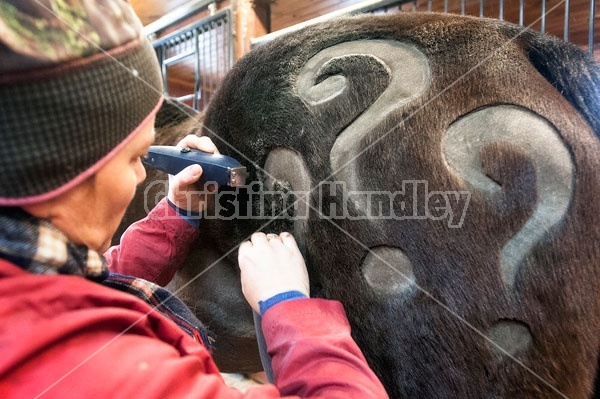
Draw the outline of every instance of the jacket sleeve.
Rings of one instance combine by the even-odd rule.
[[[164,286],[172,279],[179,266],[186,256],[192,243],[198,236],[198,230],[194,228],[187,222],[168,204],[167,200],[163,198],[145,218],[131,225],[123,234],[120,241],[120,245],[111,247],[104,255],[111,272],[138,277],[155,283]]]
[[[203,365],[204,372],[186,370],[185,362],[173,362],[179,367],[164,367],[170,375],[170,383],[163,381],[162,386],[178,386],[166,396],[173,397],[200,398],[258,398],[265,399],[272,398],[371,399],[388,398],[386,391],[379,380],[370,368],[360,350],[350,335],[350,328],[341,303],[334,301],[307,298],[282,302],[274,306],[265,313],[263,323],[268,348],[273,360],[273,367],[275,375],[275,386],[269,384],[250,388],[243,393],[226,386],[220,376],[205,374],[211,368]],[[190,376],[184,380],[181,376]]]
[[[145,303],[130,295],[72,276],[31,276],[14,266],[14,276],[1,279],[0,296],[8,300],[0,303],[0,314],[12,332],[0,332],[0,343],[5,350],[0,358],[0,391],[6,399],[41,396],[61,397],[154,398],[227,399],[278,398],[282,395],[295,395],[288,398],[327,398],[360,399],[387,398],[386,393],[350,337],[349,327],[340,303],[316,299],[298,299],[279,303],[265,312],[263,323],[268,346],[273,356],[277,385],[269,384],[253,387],[242,393],[226,385],[207,349]]]
[[[277,303],[263,315],[262,326],[272,364],[276,385],[283,396],[293,394],[307,398],[387,398],[388,396],[380,381],[368,365],[363,355],[351,336],[350,327],[341,303],[334,301],[307,298]]]
[[[185,338],[177,343],[178,351],[172,346],[147,337],[128,335],[120,337],[107,348],[96,355],[94,364],[107,364],[118,358],[120,372],[104,369],[107,374],[100,378],[103,392],[109,397],[146,398],[150,397],[204,399],[261,399],[280,398],[297,399],[302,398],[319,399],[369,399],[388,398],[384,388],[369,367],[350,335],[350,330],[341,303],[316,299],[300,299],[277,304],[266,313],[263,325],[267,328],[266,338],[273,360],[276,379],[276,385],[267,384],[252,387],[242,392],[227,386],[223,380],[206,349]]]
[[[219,375],[212,375],[205,361],[200,368],[191,369],[187,367],[185,362],[173,361],[170,367],[164,367],[162,373],[165,378],[159,386],[173,388],[162,393],[170,397],[203,398],[286,398],[369,399],[388,398],[387,393],[378,379],[369,367],[360,350],[351,337],[349,325],[342,306],[339,302],[318,299],[299,299],[279,303],[266,312],[262,322],[270,354],[273,358],[273,367],[275,375],[275,386],[269,384],[250,388],[243,393],[226,386]],[[162,378],[159,372],[151,380]],[[148,392],[151,397],[153,391]]]

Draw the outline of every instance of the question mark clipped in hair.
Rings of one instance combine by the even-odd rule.
[[[570,152],[556,129],[546,120],[529,110],[517,106],[507,105],[498,105],[477,110],[462,118],[449,127],[442,144],[444,158],[448,166],[473,189],[482,192],[493,202],[499,201],[503,194],[501,186],[486,175],[482,165],[481,152],[485,147],[495,143],[505,143],[519,148],[529,157],[535,170],[537,201],[534,212],[519,231],[501,249],[501,276],[506,288],[511,294],[515,293],[515,284],[517,276],[526,263],[528,254],[553,228],[563,220],[568,210],[573,193],[575,167]],[[508,353],[513,354],[524,350],[533,342],[528,326],[517,322],[501,320],[489,332],[489,338]]]

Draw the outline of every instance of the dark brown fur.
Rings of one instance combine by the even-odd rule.
[[[600,349],[600,244],[600,140],[600,80],[597,66],[577,47],[499,21],[433,14],[345,18],[314,26],[258,48],[236,64],[207,112],[203,134],[211,136],[222,151],[239,159],[249,167],[249,181],[265,178],[247,159],[262,167],[270,151],[278,147],[290,148],[304,158],[314,183],[332,179],[328,155],[338,134],[357,119],[386,88],[386,80],[351,61],[341,62],[336,73],[348,77],[349,91],[324,107],[310,107],[296,94],[296,76],[309,59],[323,49],[339,43],[362,39],[391,39],[414,44],[427,57],[431,71],[431,85],[423,95],[400,107],[384,122],[375,117],[367,138],[385,137],[355,160],[364,189],[400,191],[402,180],[427,180],[431,190],[471,190],[472,196],[462,228],[452,229],[442,220],[324,220],[313,209],[305,231],[301,232],[314,295],[336,299],[344,303],[356,340],[393,398],[555,398],[558,391],[570,398],[591,398]],[[500,250],[527,221],[539,201],[532,161],[511,144],[487,146],[480,156],[487,175],[503,187],[503,200],[494,202],[466,185],[443,161],[440,150],[442,138],[452,124],[476,110],[498,104],[517,105],[547,120],[559,133],[575,165],[573,193],[565,219],[552,227],[527,255],[527,266],[517,273],[513,291],[505,289],[500,276]],[[235,267],[236,245],[267,221],[211,221],[202,221],[205,233],[172,287],[182,286],[221,254],[229,253],[222,262],[181,291],[206,324],[226,336],[217,340],[217,355],[235,334],[251,340],[251,317],[241,298]],[[370,248],[382,246],[399,248],[411,259],[417,284],[423,289],[408,298],[381,295],[366,283],[359,268]],[[499,320],[526,324],[534,343],[514,359],[495,351],[483,337]],[[253,369],[252,347],[224,359],[225,368],[232,368],[237,357],[243,370]],[[294,229],[293,222],[282,220],[264,230]],[[311,205],[319,206],[317,190],[311,196]]]

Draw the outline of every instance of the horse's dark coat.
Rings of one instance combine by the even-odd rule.
[[[342,177],[352,190],[401,192],[405,181],[427,181],[427,191],[463,191],[471,194],[460,226],[451,226],[447,218],[327,220],[317,212],[327,212],[331,204],[346,206],[351,216],[362,216],[370,209],[368,201],[341,201],[341,191],[331,199],[317,189],[311,193],[309,219],[300,226],[289,220],[278,220],[263,230],[294,230],[302,244],[311,277],[313,295],[340,300],[344,304],[357,342],[392,397],[444,398],[591,398],[598,365],[600,342],[600,244],[600,140],[600,77],[597,66],[577,47],[500,21],[434,14],[347,18],[313,26],[255,49],[233,67],[207,113],[202,133],[212,137],[222,151],[239,159],[249,168],[249,181],[268,181],[262,169],[271,150],[285,147],[304,160],[312,185]],[[202,221],[204,234],[171,287],[181,287],[224,253],[226,258],[180,292],[200,318],[219,334],[216,357],[226,369],[251,370],[255,365],[250,312],[241,298],[236,268],[236,245],[268,220],[207,221]],[[388,66],[395,55],[369,56],[370,45],[336,57],[313,71],[312,84],[322,88],[303,87],[304,66],[320,53],[341,43],[370,40],[374,51],[383,43],[400,42],[427,62],[406,61],[420,73],[405,72],[412,79],[425,79],[423,84],[408,82],[408,94],[384,93],[400,70]],[[461,144],[474,145],[471,138],[492,140],[470,149],[478,153],[469,170],[483,180],[483,187],[462,169],[463,155],[454,166],[451,152]],[[386,264],[369,255],[368,248],[398,263],[414,284],[393,284],[384,272]],[[426,195],[419,190],[401,210],[396,202],[394,211],[407,215],[423,211]],[[289,170],[279,176],[277,170],[270,170],[272,186],[297,189]],[[345,151],[358,156],[340,172],[330,165]],[[176,143],[174,136],[192,127],[174,124],[177,133],[158,132],[161,140]],[[504,270],[504,258],[517,258],[513,276]],[[348,131],[351,139],[337,149],[334,142]],[[519,259],[519,247],[531,240]]]

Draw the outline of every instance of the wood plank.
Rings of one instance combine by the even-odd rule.
[[[274,31],[329,13],[345,7],[360,3],[361,0],[279,0],[271,5],[271,25],[272,31]]]
[[[169,1],[161,0],[130,0],[131,5],[144,25],[151,23],[178,7],[190,2],[192,0],[167,0]]]
[[[271,6],[271,25],[272,31],[282,29],[360,2],[356,0],[279,0]],[[569,40],[587,51],[588,45],[588,35],[590,0],[571,0],[570,5],[569,30]],[[564,38],[565,0],[546,0],[545,32],[560,38]],[[523,24],[535,30],[541,30],[542,24],[542,0],[525,0]],[[519,12],[520,0],[503,0],[503,20],[519,24]],[[496,19],[500,18],[500,0],[484,0],[483,5],[483,17]],[[600,6],[596,5],[594,43],[596,59],[600,59]],[[428,12],[428,0],[418,0],[401,6],[402,11],[409,11]],[[465,15],[480,16],[480,0],[465,0]],[[447,0],[447,12],[457,14],[461,14],[461,0]],[[445,12],[445,0],[432,0],[431,4],[433,12]]]

